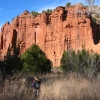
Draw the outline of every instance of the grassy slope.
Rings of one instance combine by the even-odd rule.
[[[100,82],[99,77],[95,79],[93,79],[90,83],[90,81],[84,78],[80,75],[75,73],[71,73],[67,75],[61,75],[63,74],[58,75],[58,74],[45,75],[40,77],[42,80],[40,95],[38,98],[38,99],[39,100],[100,100]],[[26,78],[23,77],[19,78],[18,76],[14,79],[8,80],[8,79],[6,80],[4,85],[0,86],[3,89],[0,89],[0,100],[33,100],[31,99],[35,100],[35,99],[37,100],[37,98],[34,97],[34,90],[30,84],[28,85],[26,85]],[[31,75],[32,77],[34,76],[32,75]]]

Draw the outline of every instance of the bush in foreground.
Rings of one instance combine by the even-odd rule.
[[[23,63],[23,71],[29,73],[33,73],[31,72],[38,73],[47,73],[51,71],[51,67],[52,65],[50,60],[48,59],[47,58],[45,54],[45,53],[39,48],[40,47],[35,44],[33,45],[28,49],[27,50],[26,52],[22,54],[21,59]]]

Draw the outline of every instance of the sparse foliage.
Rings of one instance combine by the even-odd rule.
[[[92,16],[93,23],[94,22],[96,22],[96,18]]]
[[[85,0],[87,3],[89,7],[89,12],[91,12],[91,5],[93,8],[95,0]]]
[[[95,14],[95,17],[98,18],[99,18],[99,14]]]
[[[33,11],[31,12],[34,17],[35,17],[40,13]]]
[[[94,4],[95,0],[85,0],[89,6],[94,6]]]
[[[42,13],[45,13],[46,11],[47,10],[42,10]]]
[[[91,52],[87,51],[83,48],[82,50],[77,52],[76,54],[75,51],[71,50],[73,51],[67,51],[69,52],[65,51],[64,52],[62,56],[61,63],[61,67],[64,72],[75,71],[85,75],[89,77],[90,78],[91,78],[96,75],[97,75],[100,70],[100,66],[99,68],[100,64],[100,55],[96,53],[95,54],[92,50]]]
[[[47,9],[47,13],[51,13],[52,11],[52,9]]]
[[[47,13],[51,13],[52,11],[52,9],[48,9],[46,10],[42,10],[42,13],[45,13],[43,12]]]
[[[83,6],[84,6],[84,5],[81,1],[79,4]]]
[[[65,7],[67,7],[71,6],[71,2],[67,2],[69,3],[66,3]]]

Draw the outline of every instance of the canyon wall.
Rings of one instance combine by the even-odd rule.
[[[99,44],[100,36],[100,26],[93,22],[91,18],[91,16],[88,11],[84,6],[77,4],[77,5],[65,8],[65,7],[60,6],[55,9],[54,9],[52,13],[42,13],[37,15],[37,17],[35,17],[30,13],[27,10],[25,11],[20,15],[13,19],[14,20],[10,23],[8,23],[8,22],[3,25],[1,29],[0,40],[0,56],[2,59],[5,54],[6,54],[8,46],[13,46],[17,43],[20,43],[20,50],[21,54],[27,50],[32,44],[37,44],[45,53],[48,58],[52,61],[54,67],[55,66],[59,66],[60,64],[60,60],[62,56],[63,51],[66,50],[70,50],[72,49],[76,51],[82,49],[82,47],[83,45],[86,49],[91,50],[91,49],[96,52],[100,53],[99,46],[100,48],[100,42]]]

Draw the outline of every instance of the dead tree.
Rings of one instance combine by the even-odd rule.
[[[91,7],[94,7],[94,4],[95,0],[85,0],[87,3],[89,7],[89,11],[91,14]]]

